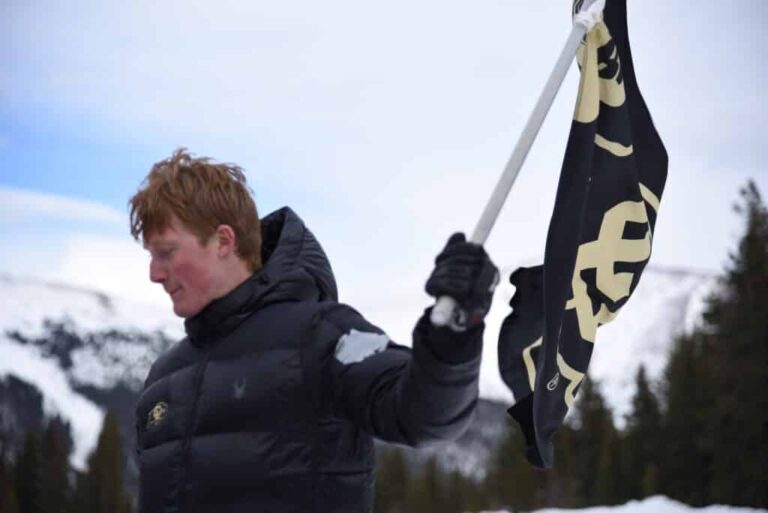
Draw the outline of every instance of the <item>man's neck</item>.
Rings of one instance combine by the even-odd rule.
[[[219,291],[216,296],[216,299],[226,296],[252,276],[253,272],[245,262],[238,259],[237,263],[233,263],[232,267],[227,269],[225,274],[223,277]]]

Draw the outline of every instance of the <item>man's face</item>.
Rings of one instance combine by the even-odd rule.
[[[153,231],[145,240],[144,246],[150,252],[150,281],[161,284],[172,300],[174,313],[183,318],[193,317],[216,297],[217,284],[216,279],[221,263],[217,255],[217,247],[214,236],[205,245],[201,245],[196,235],[186,228],[176,217],[172,216],[168,228],[162,231]]]

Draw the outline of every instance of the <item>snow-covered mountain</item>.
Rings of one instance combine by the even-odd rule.
[[[668,357],[669,350],[675,337],[685,332],[690,332],[700,321],[707,296],[713,291],[717,280],[711,275],[682,270],[652,267],[644,273],[635,292],[614,321],[599,328],[590,368],[590,376],[600,382],[602,391],[613,410],[617,425],[623,426],[625,414],[629,413],[635,389],[634,382],[639,364],[644,364],[649,379],[655,381],[660,378]]]
[[[83,466],[88,455],[95,445],[103,421],[105,403],[93,396],[116,389],[139,390],[153,359],[183,333],[183,326],[171,313],[156,307],[109,297],[103,294],[70,286],[0,275],[0,390],[7,389],[10,376],[26,383],[42,394],[42,408],[46,415],[59,415],[70,423],[74,444],[73,463],[79,467]],[[12,427],[21,413],[0,405],[0,426]]]
[[[132,405],[153,359],[183,334],[183,325],[168,308],[142,304],[71,286],[0,275],[0,428],[22,428],[35,414],[27,410],[34,407],[34,399],[21,400],[19,396],[38,397],[43,415],[60,415],[70,423],[74,440],[73,464],[82,468],[96,441],[106,407],[117,408],[125,434],[132,436]],[[591,368],[592,375],[600,381],[619,422],[628,409],[637,365],[644,362],[652,379],[661,375],[668,347],[676,334],[691,327],[700,315],[704,298],[715,282],[712,276],[686,271],[649,268],[634,295],[616,321],[600,330]],[[472,474],[482,467],[494,440],[501,436],[506,426],[504,409],[512,403],[512,397],[498,376],[495,343],[501,319],[508,313],[507,303],[513,292],[510,285],[501,286],[489,318],[481,381],[481,396],[489,400],[482,403],[474,427],[458,443],[440,450],[440,457],[446,465]]]

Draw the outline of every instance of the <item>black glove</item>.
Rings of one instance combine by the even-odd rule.
[[[493,292],[499,280],[499,273],[482,246],[466,241],[464,233],[455,233],[449,239],[444,249],[435,259],[436,265],[426,284],[426,292],[433,297],[448,296],[455,300],[465,315],[461,325],[451,327],[462,329],[470,328],[481,323],[490,308]]]

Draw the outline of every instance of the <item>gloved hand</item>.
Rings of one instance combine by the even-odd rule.
[[[426,292],[434,297],[448,296],[455,300],[465,315],[458,325],[451,324],[451,328],[457,331],[471,328],[481,323],[490,308],[493,292],[499,281],[499,273],[482,246],[466,241],[464,233],[455,233],[449,239],[444,249],[435,259],[436,265],[426,284]]]

